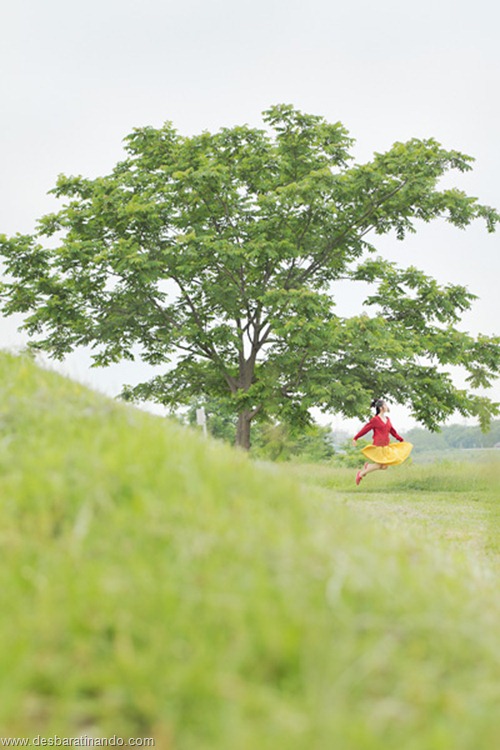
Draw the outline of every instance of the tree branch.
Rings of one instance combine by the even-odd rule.
[[[297,279],[299,283],[302,283],[320,267],[332,250],[339,246],[352,230],[356,228],[372,215],[377,208],[395,195],[406,186],[408,180],[404,180],[390,192],[379,200],[371,204],[369,209],[353,224],[349,226],[338,236],[331,241],[325,249]],[[367,228],[360,236],[364,236],[372,227]]]
[[[233,392],[237,389],[235,380],[229,373],[221,357],[213,344],[209,344],[199,343],[198,346],[207,354],[208,358],[219,366],[222,373],[232,392]],[[196,324],[201,333],[205,336],[205,328],[192,299],[182,284],[177,277],[171,276],[178,285],[186,302],[190,309]]]

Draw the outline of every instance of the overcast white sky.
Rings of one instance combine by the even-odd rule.
[[[453,183],[486,202],[500,208],[498,135],[500,131],[500,87],[499,4],[491,0],[422,0],[410,3],[400,0],[308,0],[84,0],[17,0],[1,7],[2,43],[0,49],[0,166],[0,233],[31,232],[38,217],[58,206],[48,194],[60,172],[91,177],[109,172],[122,154],[121,139],[136,126],[161,124],[170,119],[185,134],[243,123],[261,125],[260,112],[272,104],[286,102],[333,121],[341,120],[356,140],[355,157],[361,161],[403,139],[434,136],[446,147],[459,149],[477,158],[473,173],[455,176]],[[474,333],[498,333],[500,261],[500,234],[489,235],[480,224],[462,232],[448,225],[427,226],[403,244],[386,237],[379,244],[382,253],[403,263],[413,263],[443,282],[465,283],[479,298],[461,327]],[[70,356],[64,371],[103,391],[116,395],[124,382],[139,382],[149,370],[138,365],[117,366],[107,370],[89,370],[85,353]],[[23,343],[14,319],[0,319],[0,347],[15,347]],[[341,297],[338,312],[358,312],[359,298]],[[394,408],[397,426],[406,429],[412,423],[402,409]],[[489,393],[500,400],[500,387]]]

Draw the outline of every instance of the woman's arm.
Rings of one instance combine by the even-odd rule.
[[[398,441],[403,442],[404,440],[404,438],[399,435],[391,424],[390,430],[390,434],[395,437]]]
[[[354,442],[367,433],[371,430],[373,429],[373,424],[372,426],[373,418],[354,436],[353,440]]]

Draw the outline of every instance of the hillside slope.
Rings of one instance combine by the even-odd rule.
[[[0,736],[37,736],[155,737],[157,748],[181,750],[401,750],[500,747],[500,727],[497,712],[500,696],[500,599],[494,584],[478,577],[456,553],[387,528],[321,492],[301,486],[282,469],[252,464],[245,456],[169,422],[110,401],[21,358],[0,353],[0,593]]]

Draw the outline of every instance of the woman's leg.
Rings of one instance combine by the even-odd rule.
[[[366,466],[361,470],[360,475],[362,478],[368,474],[374,471],[386,469],[387,467],[386,465],[374,463],[369,463],[364,465]]]

